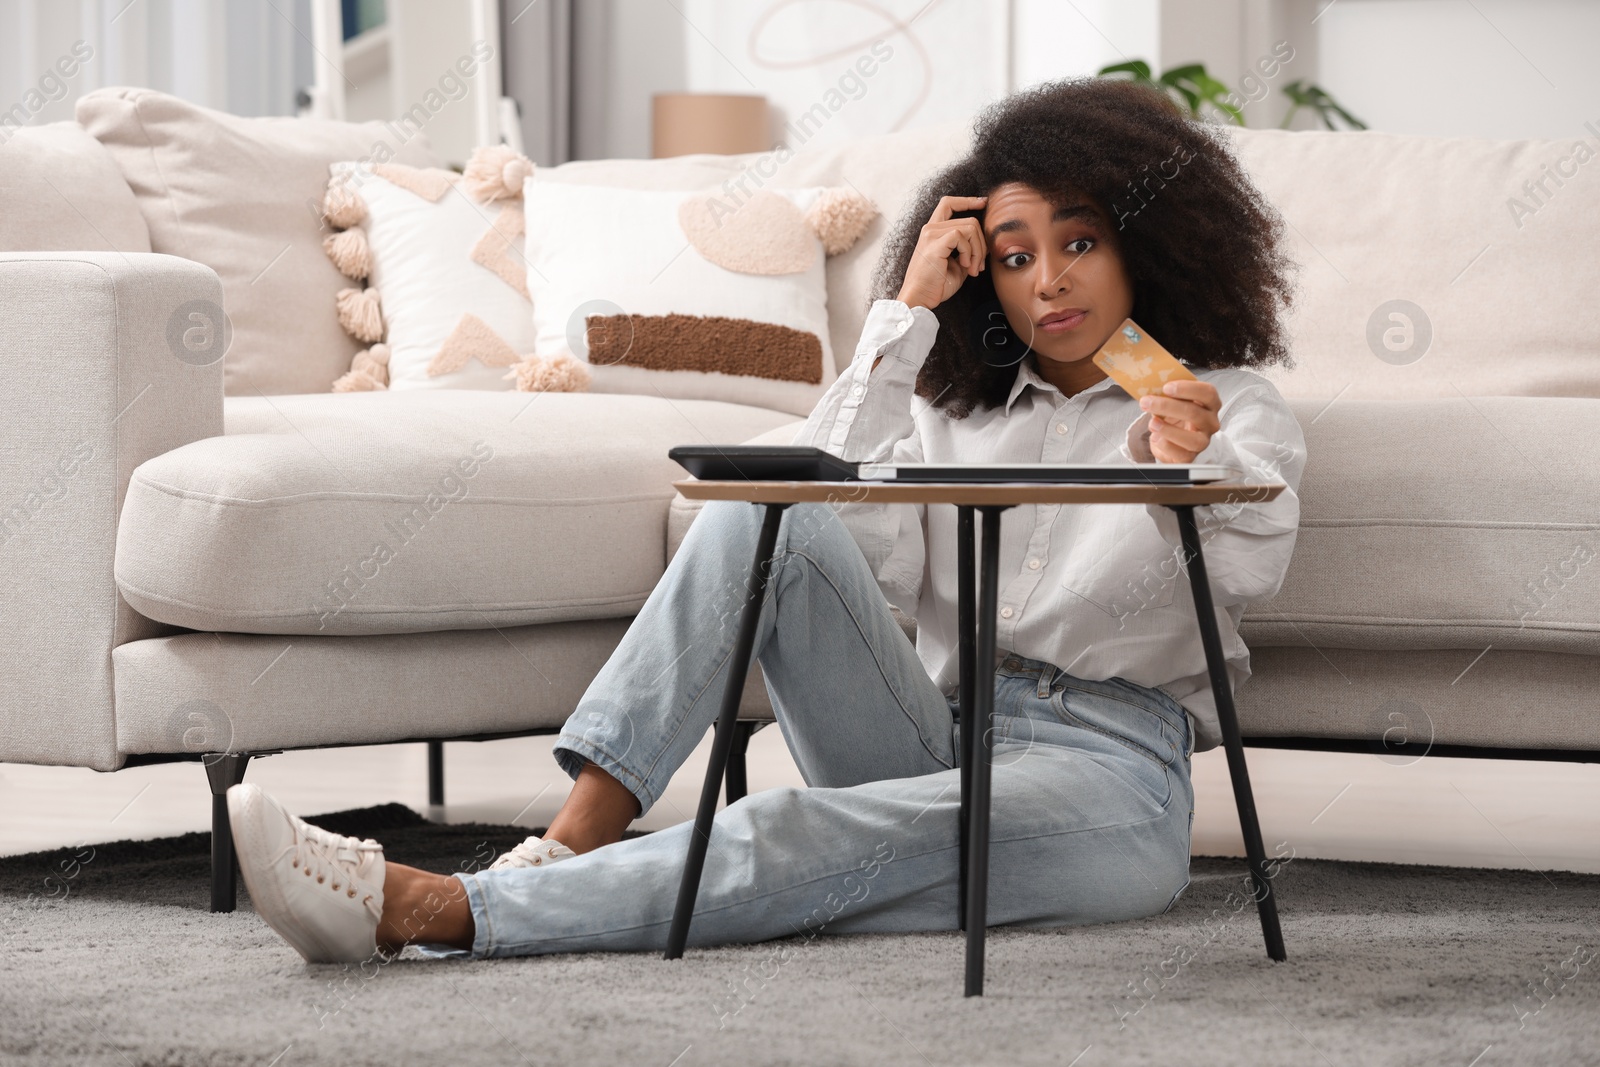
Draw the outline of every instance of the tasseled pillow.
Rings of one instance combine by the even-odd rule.
[[[370,344],[384,339],[384,325],[380,295],[377,290],[369,287],[365,289],[345,288],[336,293],[336,307],[340,324],[353,338]]]
[[[535,172],[532,162],[503,145],[477,149],[460,175],[442,169],[347,163],[334,163],[323,202],[323,216],[336,231],[324,240],[324,251],[339,271],[358,284],[340,291],[335,299],[337,319],[348,334],[372,347],[354,357],[350,370],[332,385],[337,392],[424,387],[505,388],[503,371],[534,346],[523,260],[523,184]],[[521,388],[569,390],[586,387],[587,369],[549,361],[527,364],[510,376]],[[463,245],[471,251],[459,262],[443,252]],[[383,282],[384,294],[371,284],[374,278]]]
[[[536,392],[551,391],[587,391],[590,379],[589,369],[586,364],[567,353],[557,353],[548,357],[530,355],[513,365],[505,377],[515,381],[515,388],[520,391]]]
[[[366,391],[386,389],[388,385],[387,367],[389,356],[389,347],[380,343],[358,353],[353,359],[351,370],[333,383],[332,392]]]

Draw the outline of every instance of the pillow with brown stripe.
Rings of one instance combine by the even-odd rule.
[[[848,187],[765,190],[730,196],[722,188],[696,192],[645,190],[544,181],[534,174],[525,184],[526,252],[537,356],[548,361],[570,355],[589,364],[590,390],[729,401],[806,415],[813,409],[832,377],[825,286],[825,258],[850,248],[877,213],[872,204]]]

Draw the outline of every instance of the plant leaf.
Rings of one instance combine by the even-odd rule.
[[[1125,72],[1133,74],[1136,80],[1147,81],[1151,80],[1151,70],[1148,64],[1142,60],[1132,60],[1126,62],[1108,65],[1098,70],[1097,75],[1102,76],[1112,73],[1120,73]]]

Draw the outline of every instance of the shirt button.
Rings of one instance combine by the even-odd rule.
[[[1014,613],[1013,609],[1009,607],[1004,607],[1000,613],[1001,617],[1008,619],[1012,617]]]
[[[863,391],[863,387],[859,384],[857,384],[851,390],[852,394],[857,396],[861,395]]]
[[[1041,564],[1039,560],[1037,558],[1029,560],[1028,565],[1029,569],[1038,570]]]
[[[1068,433],[1068,427],[1066,423],[1058,423],[1056,427],[1057,433],[1063,435]]]

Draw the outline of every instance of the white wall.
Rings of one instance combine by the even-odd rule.
[[[871,80],[870,91],[840,110],[819,135],[826,139],[931,124],[971,113],[1012,89],[1064,77],[1091,75],[1103,65],[1133,58],[1145,59],[1158,74],[1163,67],[1197,59],[1247,101],[1244,115],[1249,126],[1277,126],[1287,105],[1276,87],[1293,78],[1317,79],[1317,29],[1312,22],[1324,0],[978,0],[759,0],[581,0],[604,12],[610,47],[602,80],[608,102],[603,117],[584,119],[593,128],[578,132],[584,155],[645,156],[649,155],[649,94],[654,91],[753,92],[768,96],[776,112],[774,139],[783,137],[783,120],[812,106],[863,48],[845,48],[881,36],[896,53]],[[1269,94],[1251,101],[1240,82],[1277,41],[1292,40],[1296,58],[1265,83]],[[1297,129],[1316,125],[1303,113],[1293,124]]]
[[[651,95],[656,92],[684,91],[692,83],[688,71],[693,41],[700,40],[674,5],[685,9],[684,0],[603,0],[610,7],[604,27],[608,37],[605,65],[606,100],[603,141],[608,157],[648,158],[651,151]],[[592,140],[579,137],[586,150],[592,151]],[[602,0],[574,0],[580,4],[597,4]]]
[[[1059,0],[1014,0],[1012,86],[1018,88],[1060,78],[1093,74],[1104,65],[1144,58],[1158,73],[1161,68],[1161,0],[1075,0],[1070,5]]]
[[[829,142],[851,136],[884,133],[963,117],[1006,92],[1012,4],[1006,0],[865,0],[849,3],[802,0],[681,0],[687,33],[687,90],[695,92],[754,93],[766,96],[774,111],[774,142]],[[795,134],[785,130],[785,124],[809,112],[821,121]],[[812,109],[823,103],[828,117]]]
[[[1252,128],[1280,128],[1292,102],[1282,94],[1282,86],[1296,80],[1322,85],[1318,57],[1318,17],[1327,0],[1170,0],[1161,6],[1162,67],[1172,67],[1203,61],[1209,74],[1229,87],[1246,125]],[[1321,122],[1307,109],[1297,111],[1287,127],[1295,129],[1321,128]],[[1206,109],[1221,121],[1230,121]],[[1337,99],[1337,91],[1324,85]]]
[[[688,90],[766,93],[782,115],[811,106],[852,56],[814,58],[858,37],[881,34],[897,51],[866,95],[838,113],[827,136],[870,133],[934,122],[973,110],[1009,89],[1053,78],[1086,74],[1127,56],[1147,59],[1156,68],[1197,59],[1233,87],[1277,39],[1291,40],[1297,56],[1273,82],[1302,77],[1317,81],[1377,131],[1505,138],[1581,136],[1584,121],[1600,119],[1600,1],[1586,0],[1071,0],[838,0],[580,0],[586,17],[605,24],[602,49],[579,74],[593,106],[580,105],[577,140],[586,156],[648,156],[651,92]],[[307,49],[289,21],[309,23],[304,0],[0,0],[0,113],[24,99],[78,39],[96,51],[56,101],[36,96],[34,123],[70,119],[76,97],[103,84],[142,84],[240,114],[293,114],[293,90],[306,81]],[[1285,104],[1275,93],[1245,108],[1249,126],[1276,126]],[[418,87],[435,80],[445,65],[420,54],[408,61]],[[460,0],[397,0],[404,7],[457,15]],[[462,13],[460,31],[434,35],[441,49],[469,33]],[[761,12],[781,8],[754,41],[750,32]],[[1303,112],[1296,128],[1317,125]]]
[[[1581,0],[1340,0],[1317,21],[1324,85],[1374,129],[1400,133],[1499,138],[1564,138],[1585,136],[1584,121],[1600,119],[1600,2]]]

